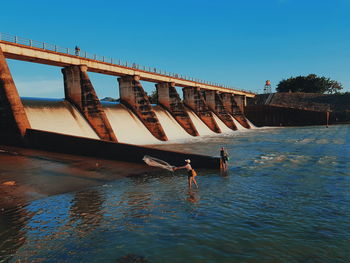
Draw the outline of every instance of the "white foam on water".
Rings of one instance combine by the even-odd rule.
[[[238,131],[241,131],[248,130],[240,124],[235,118],[231,116],[232,119],[236,126]]]
[[[209,129],[207,125],[201,120],[200,119],[192,110],[188,109],[187,110],[189,116],[197,130],[200,136],[212,136],[218,134]]]
[[[245,117],[247,121],[251,128],[252,129],[260,129],[257,127],[252,123]]]
[[[169,140],[164,142],[155,138],[138,117],[124,105],[117,103],[103,102],[102,104],[107,117],[118,140],[118,142],[139,145],[145,145],[171,143],[182,143],[207,140],[210,136],[231,136],[242,131],[248,131],[236,120],[231,116],[239,131],[234,131],[229,128],[221,121],[217,115],[213,114],[215,120],[222,132],[221,134],[215,133],[191,110],[187,108],[188,114],[200,136],[192,136],[186,132],[170,113],[158,105],[154,105],[153,108],[161,125]],[[89,138],[100,139],[94,131],[85,119],[75,107],[65,100],[38,99],[24,98],[23,103],[32,128],[36,129]]]
[[[232,133],[233,131],[233,130],[227,127],[220,119],[216,114],[212,113],[214,118],[220,129],[222,133]]]
[[[95,132],[90,126],[84,117],[80,113],[76,108],[66,101],[62,100],[48,100],[22,99],[27,116],[30,124],[33,129],[35,129],[64,134],[76,136],[87,137],[87,138],[100,139]]]
[[[121,104],[111,103],[102,103],[103,107],[108,119],[117,138],[118,142],[124,143],[141,145],[154,144],[159,144],[162,142],[154,137],[148,129],[144,125],[139,118],[128,109]]]
[[[184,130],[168,111],[167,111],[160,106],[155,106],[153,108],[162,127],[164,131],[167,136],[169,141],[184,139],[192,139],[193,137]]]

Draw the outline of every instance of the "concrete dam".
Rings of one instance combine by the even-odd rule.
[[[94,139],[100,139],[98,135],[79,111],[76,107],[66,100],[52,99],[21,98],[25,112],[28,118],[31,128],[41,130]],[[114,134],[117,134],[118,142],[132,144],[141,145],[158,144],[163,142],[155,137],[135,114],[121,103],[101,102],[103,109],[112,128]],[[152,108],[169,142],[189,140],[195,137],[188,133],[175,119],[169,112],[159,105],[153,105]],[[209,136],[217,134],[209,128],[191,109],[186,108],[186,112],[198,133],[198,136]],[[213,118],[223,134],[233,131],[223,123],[214,113]],[[245,129],[238,121],[231,117],[233,122],[239,131]]]
[[[0,121],[0,139],[2,144],[11,144],[47,150],[80,154],[102,155],[108,158],[127,158],[127,154],[120,152],[119,157],[115,156],[115,151],[122,149],[131,153],[137,151],[139,155],[149,153],[150,149],[135,145],[145,145],[191,139],[200,136],[208,136],[252,127],[245,117],[244,110],[247,98],[253,98],[255,94],[204,81],[164,72],[115,63],[111,60],[92,58],[86,53],[76,53],[43,43],[2,34],[0,40],[0,113],[2,117]],[[5,59],[13,59],[57,66],[63,76],[65,99],[20,98],[7,63]],[[102,102],[98,97],[88,75],[88,71],[116,76],[119,84],[120,102]],[[158,98],[158,105],[152,104],[142,86],[141,81],[155,82]],[[156,156],[168,155],[182,162],[184,156],[190,156],[187,154],[175,153],[153,150]],[[183,99],[181,99],[175,87],[182,87]],[[203,163],[204,158],[193,155],[191,158],[202,158]],[[218,163],[215,157],[213,162]]]

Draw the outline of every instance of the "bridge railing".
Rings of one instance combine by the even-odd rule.
[[[112,64],[130,68],[135,69],[142,70],[151,73],[155,73],[179,79],[190,81],[222,88],[230,89],[243,92],[255,94],[253,92],[235,88],[228,85],[220,84],[215,82],[203,80],[176,73],[168,72],[164,70],[153,67],[142,66],[136,63],[132,63],[118,59],[113,59],[113,58],[89,53],[85,51],[79,50],[74,49],[76,48],[66,48],[44,42],[37,41],[16,36],[4,33],[0,33],[0,41],[3,41],[27,46],[55,52],[59,53],[64,54],[72,55],[84,58]]]

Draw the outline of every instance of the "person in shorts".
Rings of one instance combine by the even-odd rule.
[[[190,189],[191,189],[193,181],[197,188],[199,188],[195,178],[197,175],[196,171],[192,168],[190,159],[185,159],[186,165],[179,167],[174,167],[173,170],[175,171],[181,169],[186,169],[188,174],[188,185]]]

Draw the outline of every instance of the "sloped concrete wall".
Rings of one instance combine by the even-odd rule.
[[[193,136],[198,136],[199,134],[197,130],[189,116],[181,99],[175,88],[174,83],[163,82],[156,84],[157,91],[158,97],[158,103],[168,111],[171,112],[170,113],[180,125],[184,128],[186,132]]]
[[[121,103],[128,107],[128,108],[134,112],[152,134],[158,139],[163,141],[167,141],[168,139],[154,111],[153,110],[148,98],[140,82],[140,78],[137,76],[127,76],[118,78],[120,94]]]
[[[14,82],[12,76],[1,48],[0,49],[0,142],[4,144],[14,144],[19,145],[22,143],[22,139],[26,131],[26,129],[30,128],[30,124],[25,112],[25,111]]]
[[[218,92],[216,91],[212,91],[206,90],[205,92],[206,98],[206,102],[209,107],[220,119],[226,126],[233,130],[237,130],[237,128],[231,117],[229,113],[225,108],[223,104],[223,102]]]
[[[250,126],[247,121],[244,114],[238,106],[235,99],[233,98],[235,97],[233,94],[229,93],[222,93],[221,96],[223,104],[225,108],[240,124],[244,127],[248,129],[250,128]]]
[[[217,133],[221,133],[221,130],[217,124],[213,116],[211,111],[207,105],[200,89],[192,87],[186,87],[188,88],[183,88],[184,100],[184,104],[193,110],[204,123],[213,131]]]
[[[79,66],[70,66],[62,69],[62,71],[64,78],[65,98],[70,102],[77,107],[77,108],[83,115],[100,138],[104,140],[113,141],[117,142],[117,139],[108,120],[106,115],[98,98],[91,82],[87,74],[87,67],[83,65]]]

